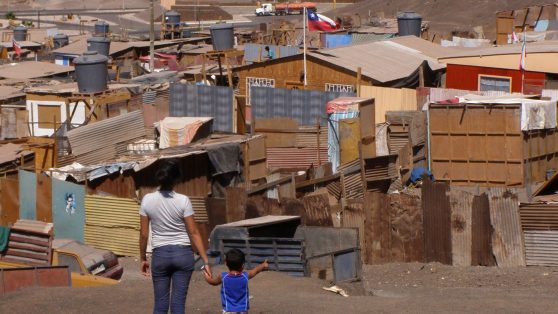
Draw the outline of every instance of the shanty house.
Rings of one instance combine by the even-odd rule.
[[[456,89],[486,91],[499,91],[532,94],[540,94],[542,89],[555,89],[558,84],[558,64],[549,61],[558,59],[558,41],[547,41],[538,43],[527,43],[526,48],[525,71],[520,70],[520,65],[522,46],[521,44],[467,50],[462,49],[438,60],[447,64],[446,77],[446,87]]]
[[[306,86],[304,86],[304,57],[302,53],[291,56],[243,66],[234,69],[239,78],[239,85],[240,95],[244,95],[249,103],[250,86],[257,86],[296,89],[343,92],[356,92],[359,85],[370,86],[399,87],[438,86],[441,76],[445,69],[445,65],[438,62],[437,58],[447,53],[448,49],[418,38],[403,37],[397,39],[378,42],[364,43],[345,47],[308,52],[306,56],[307,60]],[[411,43],[416,47],[408,47]]]

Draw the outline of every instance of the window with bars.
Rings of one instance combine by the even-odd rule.
[[[247,105],[251,105],[250,98],[250,93],[251,87],[255,86],[256,87],[271,87],[271,88],[275,87],[275,80],[273,79],[265,78],[247,77],[246,82],[246,97]]]
[[[330,83],[326,83],[325,86],[325,91],[328,92],[340,92],[351,93],[355,92],[355,87],[352,85],[336,84]]]

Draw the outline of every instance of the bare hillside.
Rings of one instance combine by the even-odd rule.
[[[530,0],[421,0],[366,0],[335,10],[329,11],[328,16],[339,16],[345,14],[360,14],[362,18],[370,16],[374,17],[383,12],[386,17],[394,17],[397,12],[406,11],[413,11],[422,15],[424,20],[430,21],[430,29],[434,32],[445,33],[453,31],[467,31],[476,26],[483,26],[485,33],[488,38],[495,38],[495,28],[496,22],[495,13],[499,11],[517,9],[523,8],[532,5],[537,5],[551,2],[552,1]]]

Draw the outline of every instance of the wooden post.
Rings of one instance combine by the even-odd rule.
[[[228,84],[232,89],[233,85],[233,79],[231,66],[229,57],[226,53],[225,55],[225,60],[227,71]]]
[[[205,53],[201,56],[203,56],[202,67],[202,81],[205,85],[206,77],[206,55]]]
[[[424,62],[420,65],[419,70],[419,87],[424,87],[425,85],[425,77],[424,68],[425,64]]]
[[[262,50],[261,45],[258,49],[258,62],[262,62]]]
[[[356,83],[357,97],[360,97],[361,89],[360,82],[361,84],[361,74],[362,70],[361,67],[358,67],[357,70],[357,81]]]
[[[320,146],[320,133],[321,129],[320,122],[320,118],[317,118],[317,154],[318,166],[322,165],[321,164]]]

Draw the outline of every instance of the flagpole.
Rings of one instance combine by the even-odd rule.
[[[524,94],[524,89],[525,69],[525,65],[526,51],[525,53],[526,47],[526,29],[524,26],[523,33],[523,39],[521,55],[522,64],[521,69],[522,69],[521,74],[522,72],[521,87],[521,93]]]
[[[303,21],[303,61],[304,59],[303,63],[304,71],[303,69],[304,77],[304,85],[306,88],[307,84],[307,74],[306,76],[307,70],[307,59],[306,52],[307,54],[306,45],[306,37],[307,17],[307,9],[305,6],[303,9],[304,14]]]

